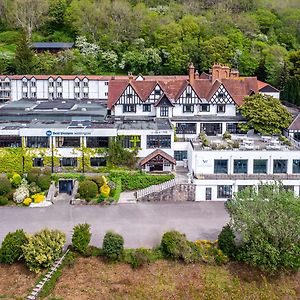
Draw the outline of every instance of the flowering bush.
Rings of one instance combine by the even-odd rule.
[[[25,198],[29,197],[29,190],[27,185],[21,183],[20,187],[18,187],[13,195],[13,200],[17,203],[22,203],[25,199]]]
[[[103,184],[100,189],[101,194],[105,197],[108,197],[110,193],[110,188],[107,184]]]
[[[228,258],[223,252],[223,251],[218,248],[218,241],[200,240],[198,240],[194,243],[201,249],[203,261],[209,263],[215,263],[219,265],[223,264],[227,262],[228,262]]]
[[[29,204],[32,203],[32,199],[29,197],[28,197],[24,199],[23,204],[27,206],[31,205]]]
[[[39,203],[45,200],[45,197],[43,193],[37,193],[39,194],[35,194],[30,197],[33,199],[34,203]]]

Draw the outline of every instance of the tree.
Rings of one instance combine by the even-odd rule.
[[[33,53],[29,46],[27,37],[26,37],[24,33],[20,39],[19,43],[17,46],[15,58],[14,62],[15,64],[16,70],[18,74],[29,74],[32,72],[33,66]]]
[[[261,268],[267,272],[274,273],[281,269],[292,270],[297,270],[300,266],[300,198],[295,196],[293,191],[286,191],[280,183],[267,185],[260,185],[257,191],[252,188],[247,188],[234,195],[233,199],[228,201],[226,204],[230,217],[230,226],[239,242],[237,258],[239,260]]]
[[[21,28],[25,33],[28,40],[31,40],[32,32],[40,26],[43,22],[47,13],[48,9],[48,0],[13,0],[7,2],[6,8],[6,12],[7,16],[11,23],[17,27]]]
[[[288,110],[283,106],[279,100],[271,96],[260,94],[256,94],[256,95],[245,97],[244,103],[239,107],[239,110],[243,116],[247,119],[247,123],[241,125],[241,129],[245,131],[252,129],[260,133],[269,134],[277,134],[281,133],[282,129],[287,128],[292,121],[292,117]]]

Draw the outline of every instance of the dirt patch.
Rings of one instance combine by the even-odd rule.
[[[196,264],[186,265],[169,261],[158,261],[150,265],[134,271],[128,264],[108,264],[97,258],[93,257],[91,258],[79,258],[74,267],[64,269],[63,273],[49,299],[54,297],[58,298],[87,300],[92,299],[161,299],[212,299],[216,300],[235,299],[296,299],[295,282],[295,277],[288,276],[278,279],[274,282],[263,279],[259,282],[253,281],[245,281],[241,276],[237,276],[230,272],[229,267],[209,266],[201,264]],[[246,277],[246,273],[242,275]],[[256,279],[259,281],[255,274]]]
[[[30,272],[27,267],[23,264],[17,263],[19,264],[7,265],[0,264],[0,298],[7,299],[15,299],[15,297],[23,297],[27,296],[29,289],[33,288],[34,285],[39,276],[34,273]]]

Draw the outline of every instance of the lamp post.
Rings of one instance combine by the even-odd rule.
[[[53,151],[54,153],[53,144],[53,135],[51,138],[51,173],[54,173],[54,162]]]

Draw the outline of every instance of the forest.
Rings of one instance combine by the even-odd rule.
[[[294,0],[157,0],[0,0],[0,74],[126,74],[130,72],[137,74],[186,74],[189,63],[193,62],[199,72],[208,71],[214,62],[223,63],[238,69],[243,76],[256,76],[281,90],[281,98],[295,104],[300,105],[300,0]],[[31,42],[75,42],[76,48],[54,54],[49,53],[35,54],[30,48]]]

